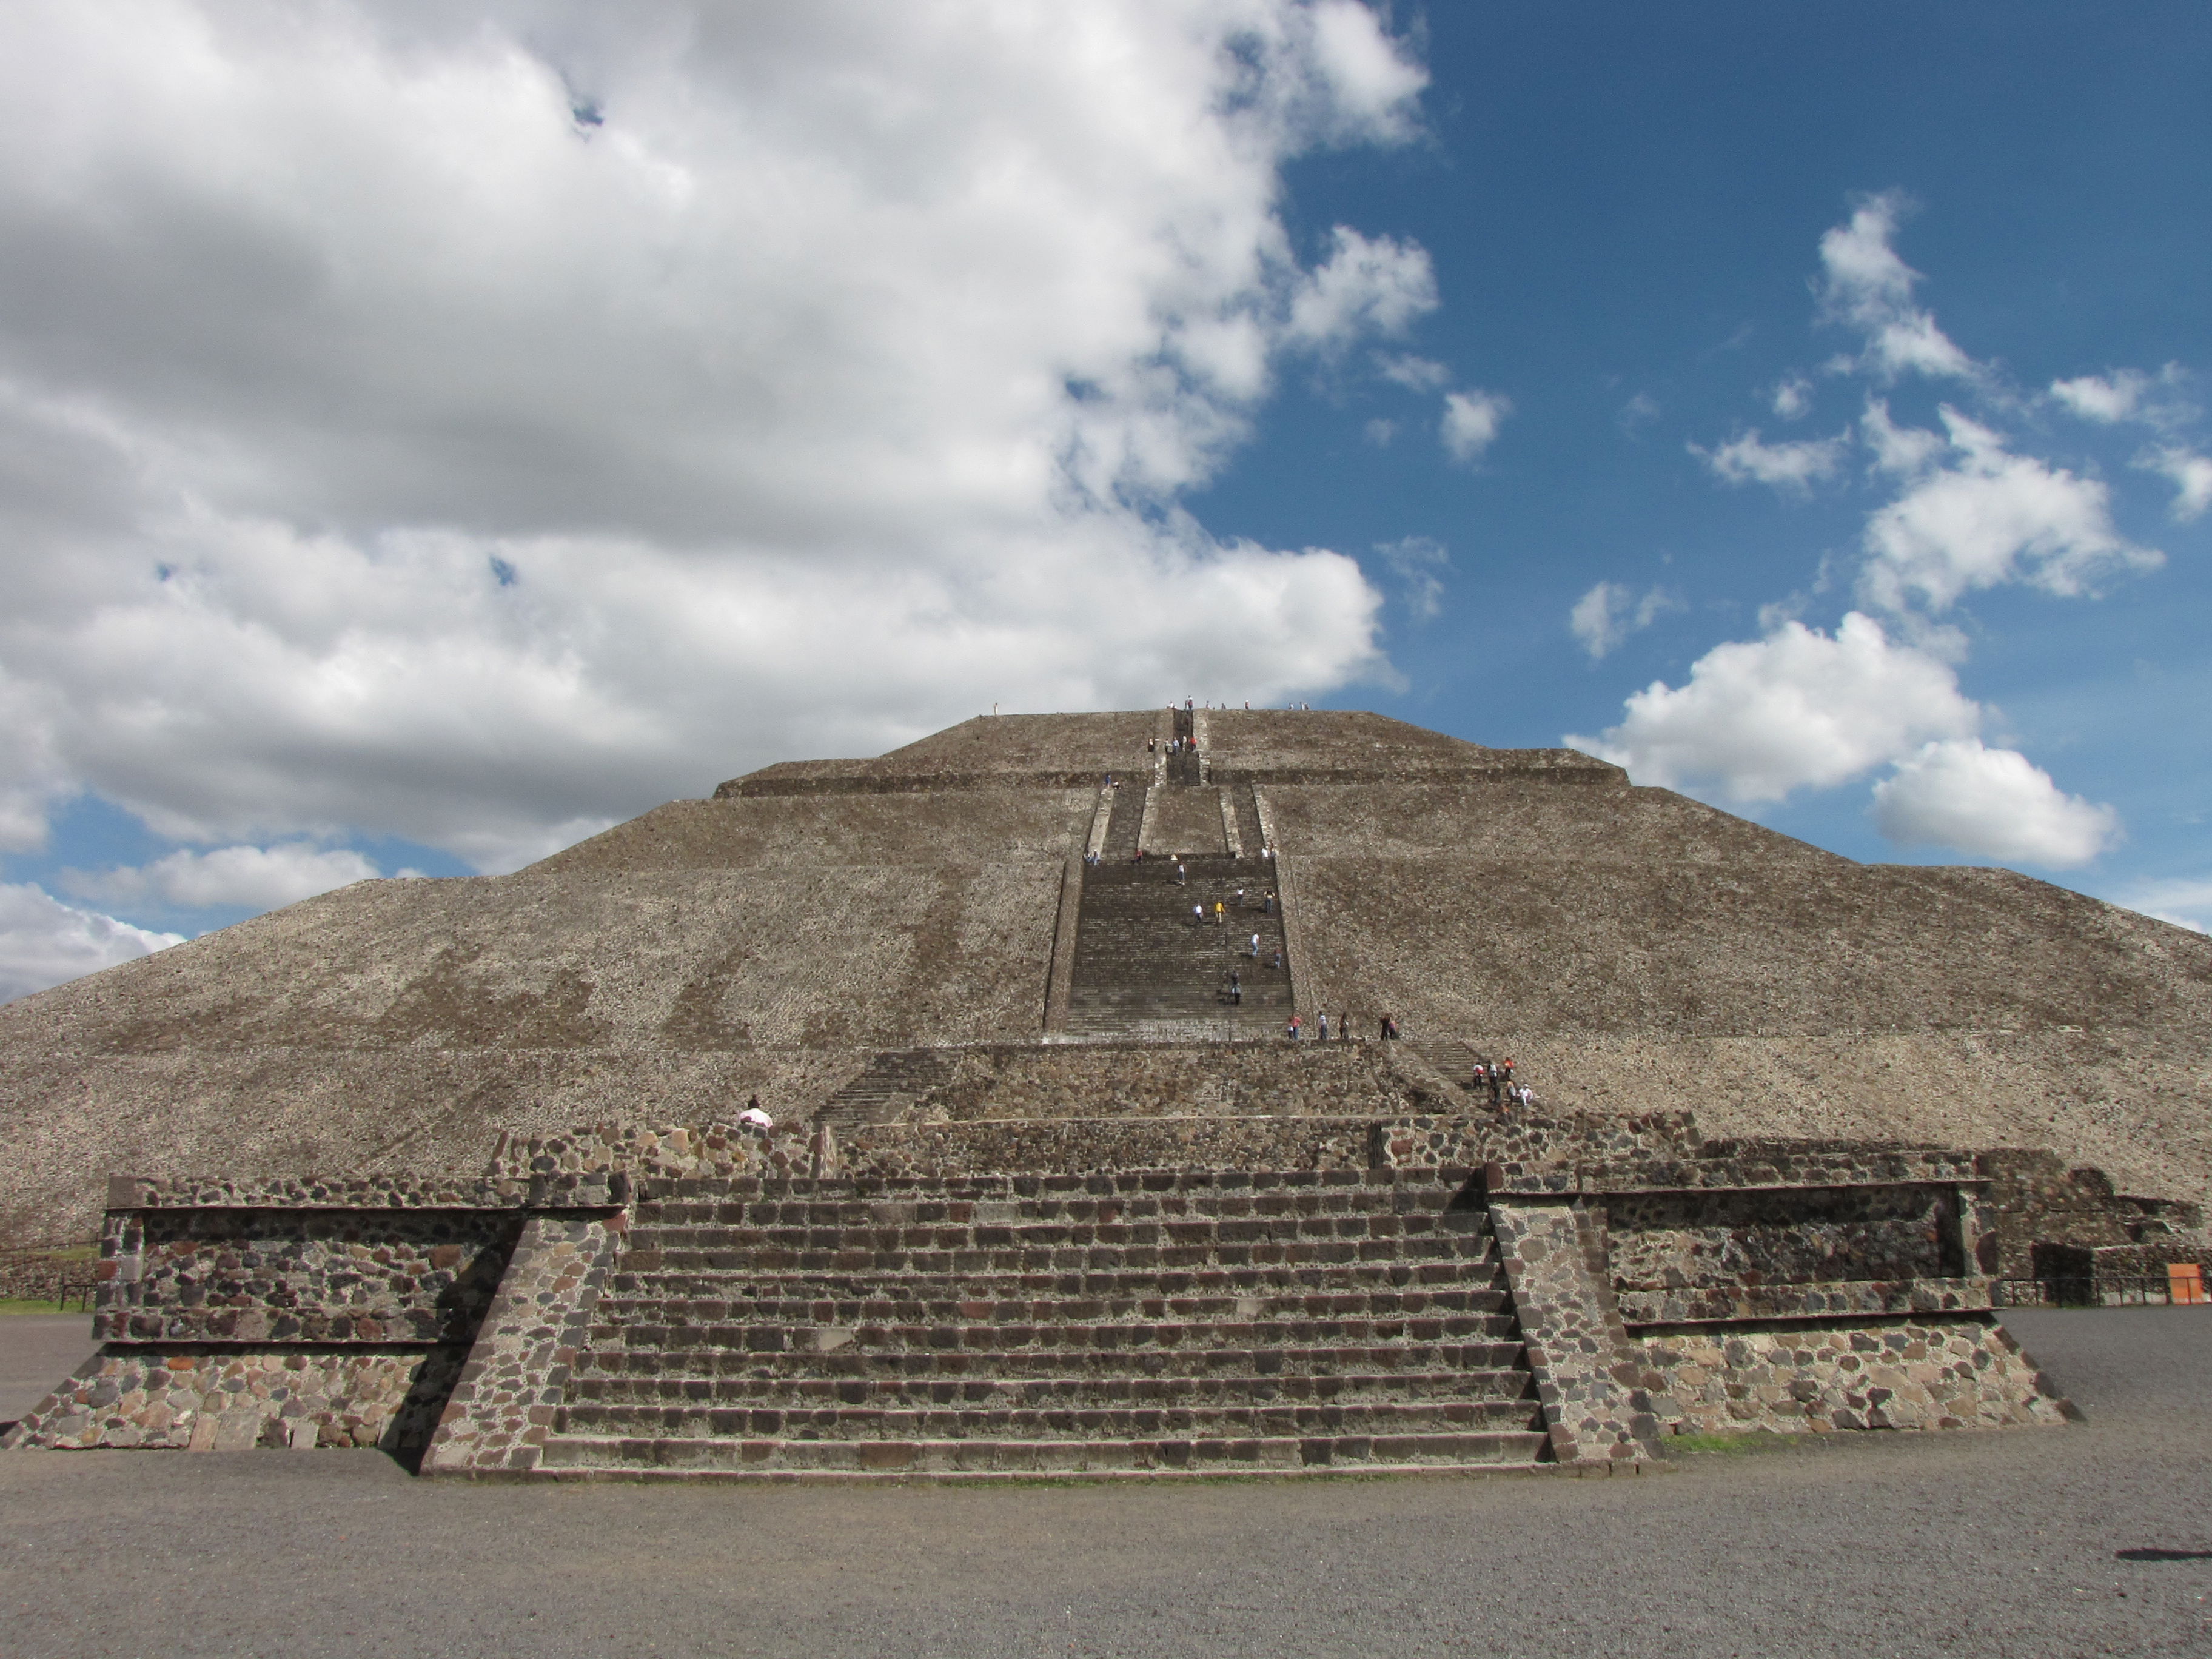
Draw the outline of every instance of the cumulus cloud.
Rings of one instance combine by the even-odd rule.
[[[145,930],[103,915],[61,903],[35,884],[0,884],[0,1001],[6,1001],[184,942],[183,935]]]
[[[1376,592],[1346,554],[1221,541],[1176,506],[1242,441],[1286,353],[1329,356],[1404,327],[1435,301],[1424,251],[1345,226],[1302,268],[1279,215],[1284,163],[1315,146],[1412,137],[1424,72],[1371,10],[1346,0],[1117,0],[1043,11],[986,4],[727,9],[654,0],[611,14],[513,0],[427,8],[145,0],[130,21],[59,0],[0,10],[0,80],[16,135],[0,158],[0,844],[34,845],[52,802],[90,788],[177,838],[218,843],[398,834],[501,869],[629,811],[786,753],[871,753],[997,701],[1036,707],[1143,706],[1192,676],[1260,700],[1382,672]]]
[[[2107,485],[2030,457],[2012,453],[1998,434],[1946,405],[1941,413],[1948,434],[1948,464],[1926,471],[1869,520],[1863,541],[1869,556],[1861,586],[1871,601],[1896,611],[1915,600],[1940,613],[1966,591],[2021,580],[2063,597],[2088,592],[2100,578],[2120,569],[2155,568],[2164,556],[2127,542],[2112,526]]]
[[[2170,363],[2156,376],[2132,368],[2116,369],[2103,375],[2087,375],[2052,381],[2047,395],[2076,416],[2101,425],[2135,422],[2159,428],[2172,427],[2196,417],[2197,411],[2181,392],[2186,375],[2179,364]]]
[[[2014,750],[1985,748],[1978,738],[1932,740],[1899,763],[1893,775],[1874,787],[1876,823],[1886,837],[1904,846],[1942,846],[1978,855],[2063,868],[2087,863],[2118,840],[2121,825],[2116,811],[2061,792],[2047,774]]]
[[[1583,593],[1571,609],[1569,622],[1572,635],[1593,660],[1600,660],[1635,633],[1650,626],[1659,616],[1683,608],[1680,599],[1654,586],[1639,595],[1630,586],[1602,580]]]
[[[1480,390],[1446,393],[1439,434],[1446,452],[1457,462],[1470,463],[1478,458],[1495,440],[1513,404],[1504,396]]]
[[[93,872],[69,871],[62,878],[62,884],[75,896],[114,902],[150,900],[185,909],[219,907],[265,910],[380,875],[377,866],[361,853],[349,849],[320,849],[309,843],[297,842],[268,847],[234,846],[202,853],[182,849],[143,866]]]
[[[1811,410],[1813,389],[1811,383],[1802,375],[1793,374],[1784,378],[1776,387],[1771,397],[1771,406],[1775,414],[1784,421],[1800,419]]]
[[[2134,465],[2165,476],[2175,486],[2177,494],[2169,508],[2170,515],[2178,521],[2189,521],[2203,515],[2212,504],[2212,459],[2177,446],[2167,446],[2140,456]]]
[[[1861,332],[1867,344],[1856,365],[1888,380],[1911,372],[1937,377],[1970,377],[1977,372],[1973,362],[1938,328],[1931,313],[1913,303],[1913,290],[1920,275],[1905,264],[1892,246],[1906,203],[1899,192],[1889,191],[1863,199],[1848,222],[1826,232],[1819,246],[1824,273],[1820,291],[1823,316]]]
[[[1627,699],[1625,720],[1597,738],[1568,736],[1567,744],[1625,766],[1639,783],[1707,785],[1734,802],[1778,801],[1801,787],[1827,787],[1850,781],[1935,738],[1971,736],[1979,725],[1980,708],[1960,692],[1952,667],[1925,650],[1893,641],[1874,617],[1851,611],[1832,635],[1795,621],[1784,621],[1758,641],[1722,643],[1692,664],[1689,682],[1678,689],[1658,681]]]
[[[1339,349],[1364,334],[1395,335],[1437,304],[1432,265],[1425,249],[1387,237],[1368,239],[1349,227],[1334,227],[1328,258],[1297,281],[1290,306],[1286,333],[1291,341],[1328,350]]]
[[[1788,441],[1771,445],[1763,442],[1757,428],[1753,429],[1710,451],[1693,443],[1687,447],[1721,479],[1734,485],[1756,482],[1797,494],[1808,493],[1813,482],[1834,476],[1849,450],[1849,434],[1825,440]]]

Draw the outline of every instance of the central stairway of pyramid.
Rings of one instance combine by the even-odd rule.
[[[1261,860],[1191,854],[1123,865],[1103,864],[1085,872],[1067,1026],[1069,1035],[1188,1041],[1280,1038],[1292,1009],[1292,992],[1278,905],[1262,903],[1267,872]],[[1229,990],[1231,973],[1237,975],[1238,992]]]
[[[1485,1208],[1436,1171],[1220,1171],[1179,1170],[1078,1176],[976,1176],[935,1181],[737,1178],[647,1182],[579,1352],[539,1467],[550,1470],[643,1470],[781,1475],[1281,1470],[1534,1463],[1545,1445],[1543,1420]]]

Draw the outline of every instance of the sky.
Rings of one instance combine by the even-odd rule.
[[[982,711],[1146,708],[1172,699],[1372,708],[1489,745],[1565,744],[1856,860],[2000,864],[2191,927],[2212,926],[2212,10],[2199,3],[1478,4],[1384,9],[1346,0],[1088,0],[1082,7],[346,0],[15,0],[0,23],[0,999],[22,994],[358,879],[507,872],[634,814],[780,758],[872,754]]]

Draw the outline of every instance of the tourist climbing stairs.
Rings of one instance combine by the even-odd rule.
[[[1180,860],[1186,874],[1179,882],[1173,858],[1149,859],[1139,864],[1105,862],[1085,871],[1066,1031],[1072,1036],[1173,1041],[1280,1039],[1293,1007],[1289,962],[1276,965],[1284,945],[1279,907],[1264,903],[1271,869],[1259,860],[1194,855]],[[1231,972],[1237,974],[1242,1000],[1232,1000],[1227,984]],[[1212,920],[1217,902],[1224,907],[1220,922]]]
[[[659,1181],[641,1184],[628,1239],[574,1362],[542,1467],[550,1471],[797,1479],[1031,1477],[1184,1472],[1246,1473],[1528,1465],[1546,1455],[1540,1410],[1484,1208],[1462,1198],[1460,1176],[1428,1171],[1255,1172],[1169,1170],[1085,1176]]]

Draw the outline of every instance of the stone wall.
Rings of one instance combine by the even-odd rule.
[[[120,1179],[112,1182],[93,1327],[102,1349],[9,1433],[7,1447],[215,1449],[373,1446],[408,1456],[425,1447],[483,1322],[516,1279],[509,1260],[546,1205],[589,1227],[619,1183],[609,1166],[543,1153],[518,1157],[489,1178],[286,1178],[271,1181]]]
[[[106,1341],[465,1342],[471,1339],[504,1270],[520,1218],[514,1211],[223,1209],[137,1210],[112,1217],[100,1267],[106,1278],[93,1334]]]
[[[1613,1273],[1620,1285],[1688,1289],[1844,1280],[1905,1280],[1956,1276],[1963,1271],[1956,1249],[1957,1217],[1955,1195],[1942,1187],[1899,1187],[1622,1194],[1607,1202]]]
[[[1911,1319],[1808,1326],[1751,1324],[1648,1334],[1614,1368],[1614,1379],[1667,1434],[1994,1427],[2057,1423],[2078,1414],[1990,1316],[1953,1319]]]
[[[459,1346],[417,1347],[166,1346],[157,1347],[109,1346],[42,1401],[0,1442],[4,1448],[231,1450],[269,1446],[295,1449],[374,1447],[402,1455],[426,1443],[466,1351]]]

